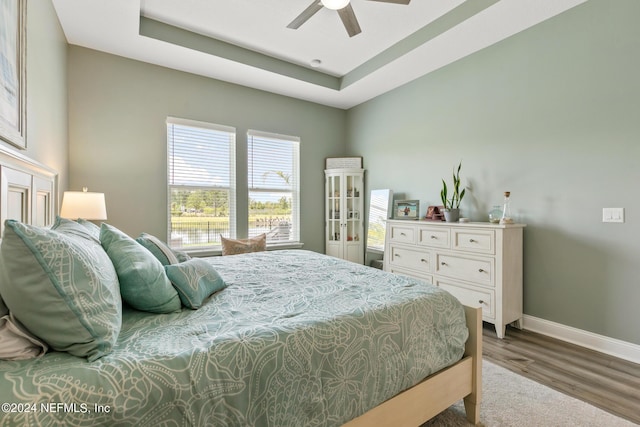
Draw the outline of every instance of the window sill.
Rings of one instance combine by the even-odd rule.
[[[206,248],[189,250],[179,249],[185,252],[190,256],[195,257],[203,257],[220,256],[222,255],[222,251],[220,247],[213,247],[209,248]],[[283,250],[288,249],[302,249],[305,243],[299,242],[287,242],[285,243],[273,243],[267,245],[267,251]]]

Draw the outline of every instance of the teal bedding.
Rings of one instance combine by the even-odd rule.
[[[0,361],[0,426],[48,425],[71,426],[339,426],[461,358],[468,334],[462,305],[448,293],[423,282],[311,252],[293,250],[207,258],[229,286],[208,298],[199,310],[182,309],[180,313],[154,314],[124,309],[122,330],[112,353],[94,362],[62,352],[52,352],[37,360],[12,362]]]

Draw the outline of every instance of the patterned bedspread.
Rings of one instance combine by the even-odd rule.
[[[75,426],[280,426],[339,426],[461,358],[468,333],[461,304],[445,291],[410,278],[391,274],[308,251],[281,251],[208,258],[230,286],[214,295],[198,310],[183,309],[181,313],[158,315],[125,309],[122,331],[113,353],[94,362],[55,351],[36,361],[0,362],[0,426],[46,425]]]

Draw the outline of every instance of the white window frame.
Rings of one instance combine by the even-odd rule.
[[[248,181],[247,196],[247,203],[249,203],[249,196],[252,192],[291,193],[292,199],[292,221],[291,234],[289,240],[268,240],[269,244],[288,243],[300,243],[300,145],[301,141],[300,137],[272,133],[250,129],[247,133],[247,177]],[[251,164],[253,137],[279,141],[284,141],[292,143],[293,153],[293,162],[292,167],[293,181],[291,191],[285,190],[281,188],[271,188],[263,186],[252,186],[251,171]]]
[[[236,129],[232,127],[205,122],[173,117],[167,117],[166,121],[167,129],[167,222],[167,241],[171,247],[175,246],[171,239],[171,193],[172,189],[177,188],[188,190],[218,190],[223,189],[229,191],[229,226],[230,238],[236,238],[237,228],[237,219],[236,198],[237,188],[236,165]],[[170,134],[170,125],[175,125],[210,130],[229,134],[230,141],[229,150],[229,186],[207,185],[176,185],[172,183],[172,168],[173,154],[171,151],[172,137]],[[202,249],[208,247],[219,247],[219,245],[202,245],[193,247],[196,249]]]

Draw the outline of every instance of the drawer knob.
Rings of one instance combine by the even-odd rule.
[[[401,236],[405,236],[407,235],[403,232],[401,232],[400,234]]]
[[[423,258],[422,260],[421,258],[421,262],[425,262],[423,263],[429,262],[427,260]]]
[[[468,240],[470,241],[468,242],[475,243],[476,241],[476,240],[472,238]]]
[[[441,264],[442,265],[444,266],[447,265],[446,262],[442,261]]]
[[[482,300],[477,301],[479,302],[479,304],[483,305],[486,303]]]
[[[481,268],[477,271],[479,271],[481,273],[485,272],[485,270]]]
[[[398,253],[394,254],[395,257],[400,257],[400,254],[396,254]]]
[[[433,239],[437,239],[437,236],[433,235],[431,235],[430,238]]]

